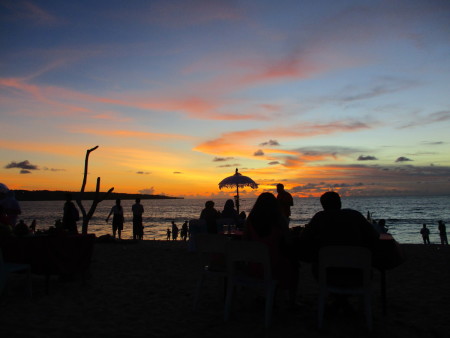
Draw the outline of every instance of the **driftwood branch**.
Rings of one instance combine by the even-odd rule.
[[[82,185],[80,191],[80,196],[76,201],[81,211],[83,217],[82,230],[82,234],[87,234],[89,222],[95,212],[97,205],[109,196],[114,189],[114,187],[110,188],[106,193],[100,196],[100,185],[101,181],[100,177],[97,178],[95,195],[88,213],[82,203],[84,193],[87,181],[88,170],[89,158],[90,153],[96,150],[100,146],[96,146],[86,151],[84,170],[83,180]]]

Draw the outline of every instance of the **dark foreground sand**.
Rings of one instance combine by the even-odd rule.
[[[92,276],[84,285],[80,279],[63,282],[54,276],[50,281],[50,294],[45,294],[44,277],[33,276],[34,295],[32,299],[26,297],[20,287],[21,280],[15,277],[11,281],[16,284],[0,300],[0,337],[229,337],[419,337],[450,337],[450,248],[433,245],[402,245],[407,259],[404,264],[388,272],[388,313],[385,317],[381,311],[379,280],[379,272],[374,273],[374,328],[371,334],[366,332],[362,312],[358,310],[358,302],[354,303],[356,310],[353,314],[336,314],[327,319],[326,329],[320,333],[317,329],[317,286],[311,275],[309,264],[301,264],[299,308],[294,314],[286,310],[283,294],[279,294],[271,329],[265,330],[263,320],[263,301],[257,292],[240,293],[240,299],[235,303],[234,316],[229,323],[223,323],[223,289],[220,281],[211,280],[207,283],[197,311],[192,310],[193,296],[198,277],[198,256],[187,251],[185,242],[144,241],[136,244],[124,241],[120,244],[96,244],[91,271]]]

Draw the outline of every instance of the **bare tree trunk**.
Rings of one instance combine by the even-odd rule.
[[[98,146],[87,150],[85,159],[84,174],[83,180],[81,188],[79,197],[76,202],[81,211],[83,219],[82,226],[82,234],[87,235],[89,222],[95,212],[97,205],[105,199],[114,189],[114,187],[110,188],[107,192],[100,196],[100,181],[101,181],[100,177],[97,178],[96,189],[93,201],[91,207],[87,213],[82,203],[84,193],[87,180],[88,169],[88,165],[89,157],[90,153],[98,148]]]

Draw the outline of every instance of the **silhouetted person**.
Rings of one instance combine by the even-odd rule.
[[[123,207],[121,205],[121,200],[117,198],[116,203],[113,207],[112,207],[110,212],[106,219],[107,223],[112,213],[113,215],[112,227],[113,233],[113,237],[116,238],[116,232],[118,232],[118,238],[121,239],[121,233],[123,229],[124,219]]]
[[[226,218],[233,219],[236,225],[238,222],[239,214],[238,214],[236,209],[235,208],[234,202],[232,199],[228,199],[225,203],[222,211],[220,214],[220,218]]]
[[[291,194],[284,189],[284,185],[280,183],[278,184],[277,185],[277,200],[279,204],[281,212],[285,216],[289,223],[290,218],[291,214],[291,206],[293,206],[293,199]]]
[[[133,239],[143,239],[143,228],[142,215],[144,211],[142,204],[140,204],[140,198],[135,199],[135,205],[134,203],[132,207],[133,217]]]
[[[177,225],[176,225],[174,221],[172,221],[172,240],[177,240],[178,238],[179,229]]]
[[[378,222],[378,226],[380,233],[385,234],[389,231],[388,230],[386,226],[386,222],[385,219],[380,219]]]
[[[426,224],[423,224],[423,226],[420,232],[422,236],[424,244],[430,244],[429,236],[430,232],[431,231],[427,228]]]
[[[188,221],[185,221],[182,226],[181,231],[181,238],[184,242],[185,241],[187,240],[188,232]]]
[[[27,236],[30,232],[29,228],[28,227],[24,222],[23,220],[20,220],[13,229],[13,233],[18,237],[22,237]]]
[[[169,241],[171,238],[171,232],[170,228],[168,228],[166,233],[167,235],[167,240]]]
[[[318,277],[318,255],[321,247],[337,245],[367,247],[373,254],[376,242],[379,238],[379,234],[362,214],[356,210],[348,209],[341,209],[341,200],[339,194],[331,191],[325,193],[319,198],[323,209],[314,215],[310,222],[301,233],[299,248],[306,259],[312,261],[313,274]],[[337,284],[347,284],[351,283],[360,276],[349,271],[341,269],[336,269],[330,275]]]
[[[33,233],[37,232],[36,231],[36,221],[34,218],[30,226],[30,231]]]
[[[267,246],[270,255],[272,274],[282,288],[289,291],[289,301],[292,308],[295,304],[295,300],[298,286],[298,264],[292,254],[290,236],[287,220],[280,210],[276,197],[271,193],[265,192],[258,197],[246,221],[244,233],[244,238],[254,241],[261,242]]]
[[[217,233],[217,227],[216,220],[220,217],[220,213],[214,208],[214,204],[215,205],[213,201],[208,201],[205,203],[205,207],[202,211],[200,215],[200,219],[204,219],[206,221],[207,231],[208,233],[215,234]]]
[[[64,205],[63,213],[63,217],[62,221],[64,229],[71,233],[78,233],[77,226],[77,222],[79,219],[79,214],[78,210],[75,205],[72,201],[72,195],[68,193],[67,195],[66,193],[66,201]]]
[[[441,243],[443,245],[448,245],[447,235],[446,231],[446,227],[445,223],[441,220],[439,221],[438,222],[438,227]]]

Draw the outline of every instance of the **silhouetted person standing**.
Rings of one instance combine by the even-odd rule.
[[[444,245],[448,245],[447,235],[446,231],[446,227],[445,223],[441,220],[439,221],[438,222],[438,228],[441,241],[441,244]]]
[[[181,231],[181,237],[183,241],[186,241],[187,240],[188,232],[188,221],[185,221],[182,226]]]
[[[179,230],[178,226],[176,225],[174,221],[172,221],[172,240],[177,240],[178,236]]]
[[[423,226],[420,232],[422,236],[424,244],[430,244],[429,236],[430,232],[426,225],[427,224],[423,224]]]
[[[142,215],[144,211],[142,204],[140,204],[140,198],[135,199],[135,205],[134,203],[132,207],[133,217],[133,239],[143,239],[143,228]]]
[[[277,185],[277,199],[283,216],[287,218],[287,220],[289,224],[291,213],[291,206],[293,206],[293,199],[291,194],[284,189],[284,185],[280,183],[278,184]]]
[[[113,206],[107,218],[106,217],[106,222],[108,222],[111,215],[112,213],[113,215],[112,227],[113,233],[113,237],[116,238],[116,232],[118,232],[118,238],[121,239],[121,233],[123,229],[124,219],[123,208],[121,205],[121,201],[122,200],[118,199],[116,201],[116,205]]]
[[[62,221],[64,230],[65,229],[71,233],[78,233],[77,226],[77,222],[79,219],[79,214],[78,209],[77,209],[72,201],[72,195],[67,193],[66,197],[66,201],[64,205],[63,213],[63,217]]]

